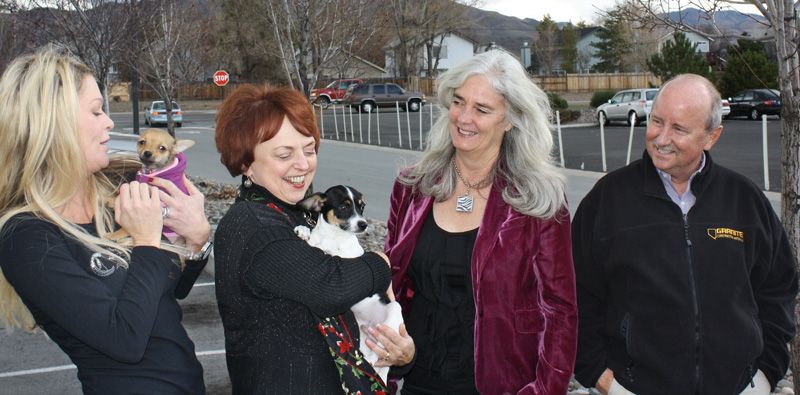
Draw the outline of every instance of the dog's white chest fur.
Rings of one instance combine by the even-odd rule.
[[[343,230],[330,224],[321,218],[319,218],[316,225],[307,238],[307,242],[311,245],[319,248],[329,254],[345,258],[354,258],[363,255],[364,251],[355,234]],[[306,230],[299,232],[305,232],[309,229],[304,226],[299,226],[294,230],[301,238],[305,238],[299,233],[297,228],[302,228]]]
[[[378,294],[373,294],[351,307],[360,328],[360,341],[359,350],[386,384],[389,367],[375,367],[375,363],[379,360],[379,356],[367,346],[365,341],[368,336],[367,328],[376,326],[382,323],[399,332],[399,326],[403,323],[401,307],[396,301],[384,305]],[[330,224],[320,216],[313,230],[303,226],[297,226],[294,230],[299,237],[305,240],[312,246],[318,247],[329,254],[345,258],[353,258],[363,255],[364,251],[355,234],[348,232]]]

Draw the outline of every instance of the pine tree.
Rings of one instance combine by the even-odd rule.
[[[777,65],[769,61],[766,51],[762,43],[748,40],[739,40],[738,45],[728,50],[728,57],[725,71],[720,80],[720,90],[724,97],[732,96],[742,89],[755,88],[778,88],[778,69]]]
[[[597,35],[600,41],[590,44],[597,49],[595,56],[601,60],[592,67],[592,71],[603,72],[619,72],[626,71],[625,64],[625,58],[630,52],[631,45],[625,33],[625,22],[622,10],[618,8],[608,12],[606,17],[603,22],[603,28],[598,30]]]
[[[558,53],[558,27],[554,20],[547,13],[540,23],[536,27],[537,35],[533,49],[534,54],[538,60],[539,70],[540,73],[548,74],[552,73],[556,65],[556,57]]]
[[[693,45],[683,32],[676,32],[673,37],[673,40],[666,42],[660,53],[653,55],[647,61],[647,65],[650,71],[656,76],[660,77],[663,82],[679,74],[686,73],[692,73],[704,76],[712,80],[714,79],[708,63],[704,56],[696,51],[696,45]]]
[[[560,67],[568,73],[575,73],[578,53],[577,50],[577,31],[571,23],[569,23],[562,28],[562,44],[560,52],[561,56],[561,62]]]

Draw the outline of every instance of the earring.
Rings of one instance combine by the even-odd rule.
[[[245,180],[243,182],[243,186],[244,184],[245,188],[249,188],[252,187],[253,183],[251,179],[247,176],[245,176]]]

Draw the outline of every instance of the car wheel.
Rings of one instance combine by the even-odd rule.
[[[177,123],[176,124],[177,127],[182,127],[182,122],[179,122]]]
[[[725,120],[728,120],[730,117],[730,115],[724,115],[721,117]]]
[[[628,117],[627,122],[628,126],[638,126],[639,122],[638,117],[635,111],[631,111],[628,115]]]
[[[367,113],[371,113],[373,111],[374,105],[372,102],[365,102],[361,104],[361,112]]]
[[[598,124],[603,124],[601,125],[605,126],[609,125],[610,122],[606,116],[606,114],[602,111],[598,113]]]
[[[329,106],[331,102],[329,98],[325,96],[323,96],[317,98],[314,103],[324,109],[328,107]]]
[[[414,112],[415,112],[419,111],[421,107],[421,103],[420,101],[415,99],[416,100],[411,100],[407,105],[407,111]]]
[[[758,120],[760,117],[759,111],[757,109],[753,108],[750,113],[750,116],[749,116],[751,120]]]

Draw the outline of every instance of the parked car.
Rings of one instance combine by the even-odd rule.
[[[624,90],[617,93],[606,103],[598,106],[596,113],[598,122],[604,122],[606,126],[612,121],[627,121],[628,125],[637,125],[646,120],[649,113],[652,107],[652,103],[659,89],[651,88],[645,89],[634,89]]]
[[[157,124],[167,125],[167,118],[166,107],[164,101],[152,101],[151,104],[145,107],[145,125],[154,126]],[[182,127],[182,112],[177,102],[172,101],[172,114],[174,123],[178,127]]]
[[[723,119],[727,119],[731,111],[730,103],[727,99],[723,99],[721,100],[722,110],[722,115]]]
[[[356,84],[363,83],[363,81],[359,79],[341,79],[333,81],[323,88],[319,89],[312,89],[310,96],[310,102],[323,106],[327,106],[331,103],[337,103],[341,101],[346,93],[349,87]]]
[[[781,111],[781,106],[780,91],[773,89],[747,89],[739,92],[729,100],[731,109],[729,117],[738,116],[746,116],[752,120],[759,120],[762,114],[771,115],[780,115]]]
[[[358,84],[350,87],[345,95],[343,102],[352,106],[356,106],[359,111],[368,113],[372,112],[375,108],[384,107],[394,107],[397,103],[407,111],[414,112],[419,111],[422,107],[425,100],[425,95],[419,92],[406,91],[398,85],[393,83],[367,83],[363,84]]]

